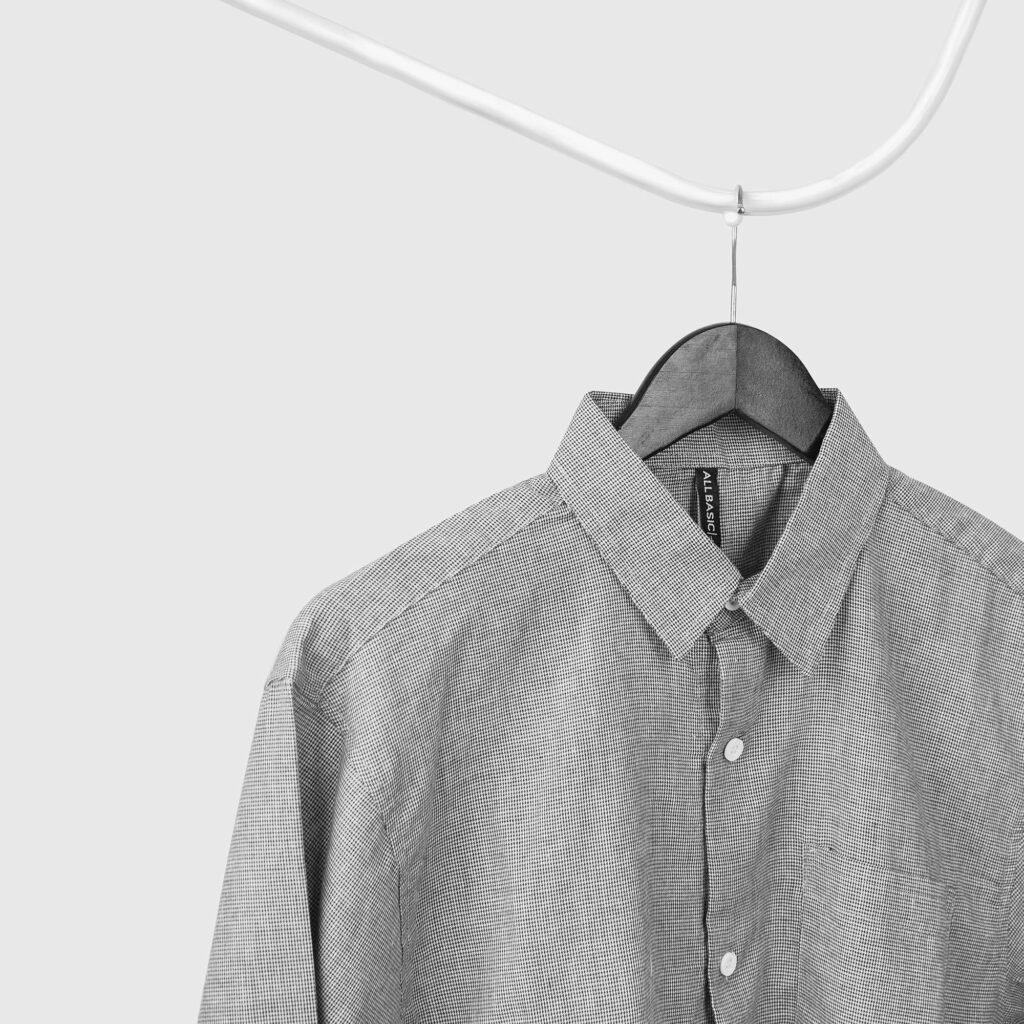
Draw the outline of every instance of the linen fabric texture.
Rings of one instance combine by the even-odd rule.
[[[884,462],[839,389],[823,389],[833,413],[814,463],[732,413],[642,460],[613,427],[631,394],[589,390],[580,401],[547,469],[463,509],[320,591],[295,616],[264,686],[228,856],[199,1015],[200,1024],[289,1024],[505,1022],[1022,1022],[1024,1011],[1024,544],[988,518]],[[720,547],[697,525],[695,471],[718,468]]]

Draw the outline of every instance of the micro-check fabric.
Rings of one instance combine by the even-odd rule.
[[[1024,1022],[1024,543],[984,515],[884,462],[840,390],[825,389],[833,414],[813,462],[733,413],[641,460],[613,425],[632,395],[589,390],[580,401],[546,468],[454,514],[316,593],[296,614],[265,681],[228,856],[199,1014],[200,1024],[460,1024],[464,1022],[702,1024]]]

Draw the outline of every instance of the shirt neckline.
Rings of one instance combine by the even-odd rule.
[[[675,657],[683,657],[737,589],[741,608],[798,668],[811,672],[833,627],[861,551],[871,533],[887,489],[889,469],[838,388],[821,389],[833,412],[796,506],[764,567],[746,579],[726,554],[711,540],[613,425],[632,398],[630,393],[590,390],[583,395],[548,466],[547,475],[644,616]],[[681,465],[754,466],[796,461],[801,458],[777,440],[732,416],[677,443],[687,445]]]

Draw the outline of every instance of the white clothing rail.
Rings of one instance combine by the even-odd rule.
[[[233,6],[513,130],[587,164],[669,200],[700,209],[724,212],[736,209],[736,188],[715,188],[693,182],[581,134],[568,127],[443,72],[285,0],[223,0]],[[846,194],[883,171],[905,151],[930,121],[947,93],[987,0],[963,0],[944,46],[928,80],[905,120],[882,145],[854,165],[831,177],[799,187],[767,191],[743,189],[743,212],[748,215],[785,213],[811,208]]]

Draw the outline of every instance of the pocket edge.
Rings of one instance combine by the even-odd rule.
[[[799,895],[800,917],[796,963],[796,990],[795,1001],[798,1020],[805,1019],[799,1015],[806,1012],[805,963],[805,908],[808,891],[808,859],[815,859],[818,863],[829,860],[851,867],[855,872],[889,877],[898,882],[908,895],[921,893],[929,904],[938,911],[941,924],[939,943],[943,976],[948,972],[950,942],[955,904],[955,898],[940,881],[926,874],[912,873],[896,870],[852,856],[826,843],[807,838],[802,845]]]

